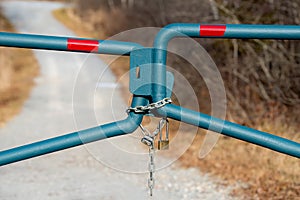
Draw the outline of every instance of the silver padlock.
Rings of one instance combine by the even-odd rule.
[[[158,150],[168,150],[169,148],[169,123],[168,119],[166,119],[166,123],[165,127],[166,125],[165,134],[165,139],[162,138],[162,129],[160,126],[159,131],[159,135],[158,146]]]

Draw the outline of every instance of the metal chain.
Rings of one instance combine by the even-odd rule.
[[[154,195],[153,194],[153,189],[155,184],[154,175],[155,170],[154,155],[155,154],[154,143],[152,143],[152,144],[149,148],[149,157],[150,161],[149,162],[149,174],[148,183],[148,187],[150,191],[150,196]]]
[[[169,98],[165,98],[161,100],[147,105],[146,106],[142,106],[130,107],[125,111],[128,113],[133,112],[138,114],[141,113],[150,113],[148,112],[154,109],[158,109],[166,105],[167,104],[173,103],[171,102],[173,101]]]
[[[154,175],[155,171],[155,159],[154,161],[155,147],[154,142],[155,138],[164,126],[166,124],[167,120],[166,118],[162,118],[159,122],[159,123],[155,131],[152,133],[144,127],[141,124],[140,127],[144,136],[141,140],[142,143],[146,144],[149,148],[149,162],[148,166],[149,174],[148,183],[148,187],[150,191],[150,196],[152,196],[155,183]]]
[[[158,133],[161,132],[161,131],[167,122],[167,118],[162,118],[159,122],[159,123],[156,129],[152,134],[154,137],[157,136]]]
[[[148,136],[153,137],[157,136],[157,135],[160,131],[165,125],[167,121],[167,119],[166,118],[162,118],[159,122],[159,123],[156,128],[154,132],[152,133],[141,124],[139,126],[141,129],[144,136]]]

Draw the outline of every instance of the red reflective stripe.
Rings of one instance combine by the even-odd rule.
[[[205,36],[216,37],[220,37],[224,36],[226,29],[226,25],[200,25],[200,36]]]
[[[99,41],[95,40],[86,40],[72,39],[68,39],[67,44],[67,49],[72,51],[76,51],[93,52],[97,52],[99,47]]]

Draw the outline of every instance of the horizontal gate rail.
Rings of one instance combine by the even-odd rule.
[[[4,32],[0,32],[0,46],[15,47],[34,49],[55,50],[60,51],[81,52],[90,53],[90,52],[102,54],[123,55],[129,55],[130,52],[135,49],[144,47],[136,43],[119,41],[107,40],[100,40],[81,38],[62,37],[41,35],[27,34],[10,33]]]

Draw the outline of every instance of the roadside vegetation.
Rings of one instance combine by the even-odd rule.
[[[227,119],[245,125],[268,132],[300,142],[300,120],[299,116],[300,104],[300,41],[246,40],[213,40],[203,39],[199,41],[211,55],[220,70],[225,84],[228,101],[227,114]],[[55,16],[78,34],[85,37],[104,38],[128,29],[147,26],[160,27],[173,22],[206,23],[289,24],[300,24],[300,2],[295,0],[287,1],[275,1],[265,0],[261,1],[221,0],[206,0],[200,3],[196,0],[187,1],[171,0],[165,1],[155,0],[151,1],[141,0],[90,0],[82,1],[78,0],[72,8],[55,11]],[[203,159],[198,159],[199,148],[205,134],[201,129],[196,139],[189,149],[180,159],[182,166],[187,167],[198,167],[203,171],[220,177],[228,184],[241,183],[242,187],[234,191],[234,195],[241,195],[248,199],[296,199],[300,197],[300,160],[287,156],[250,144],[226,137],[221,138],[211,153]],[[191,83],[199,96],[201,109],[210,114],[210,98],[204,82],[190,78]],[[194,77],[182,66],[186,64],[183,60],[174,58],[169,60],[169,65],[182,67],[177,69],[187,77]],[[112,65],[113,70],[118,77],[128,70],[128,65]],[[122,62],[129,62],[125,58]],[[119,66],[125,66],[121,70]]]
[[[34,84],[33,79],[38,75],[39,71],[37,63],[31,51],[23,49],[17,49],[2,47],[0,47],[0,127],[3,126],[7,122],[21,110],[24,102],[28,97],[32,87]],[[0,10],[0,31],[11,32],[15,31],[13,27],[6,18],[2,15]]]

